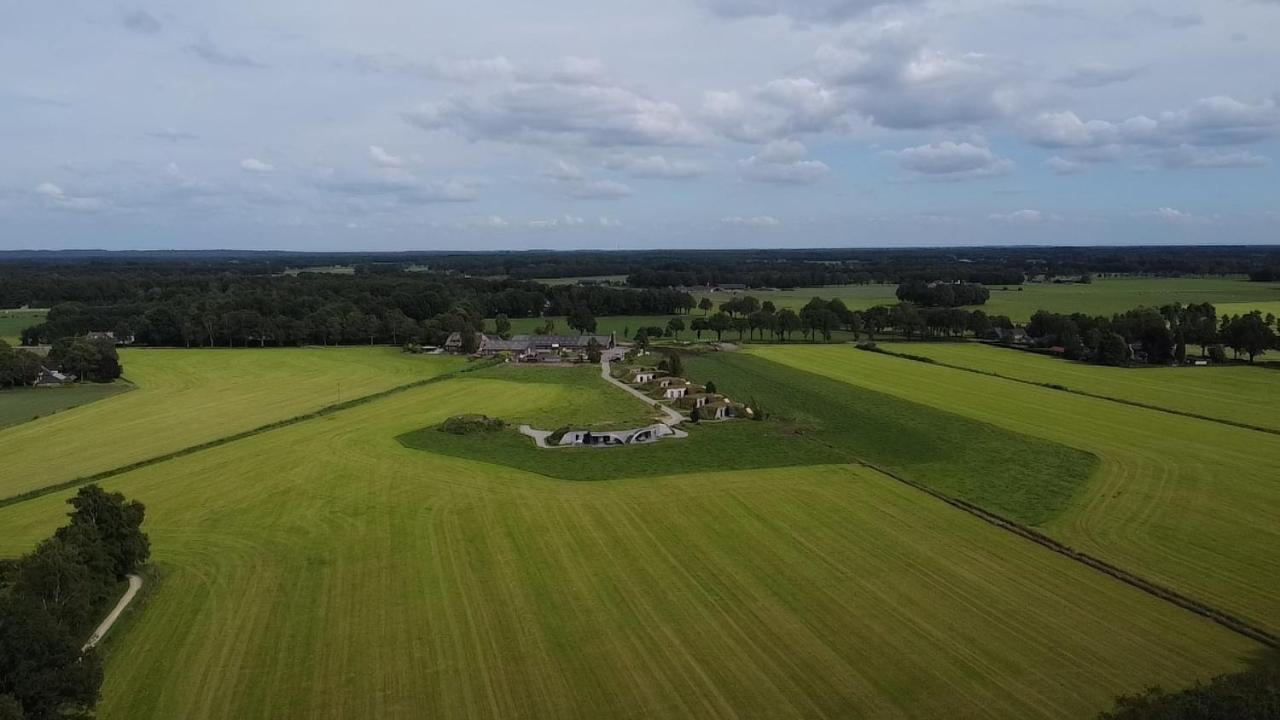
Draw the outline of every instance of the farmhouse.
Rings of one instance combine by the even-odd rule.
[[[506,340],[497,335],[479,334],[477,337],[477,347],[476,354],[483,356],[493,356],[503,352],[510,352],[519,361],[544,360],[558,359],[562,353],[577,354],[585,354],[593,339],[601,349],[610,349],[616,346],[615,335],[516,335]],[[461,353],[463,347],[462,334],[455,331],[448,337],[444,347],[448,352]]]
[[[1030,344],[1031,340],[1025,329],[1021,328],[1014,328],[1010,329],[1000,328],[996,328],[991,331],[991,337],[997,341],[1009,344],[1023,345]]]

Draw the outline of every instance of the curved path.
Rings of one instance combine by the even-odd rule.
[[[680,413],[672,408],[652,399],[634,388],[613,377],[610,371],[610,363],[611,359],[619,358],[625,355],[625,349],[616,348],[602,353],[601,362],[601,375],[605,380],[627,392],[643,401],[647,405],[658,409],[666,416],[660,422],[669,426],[674,426],[684,422],[686,418]]]
[[[112,610],[96,629],[82,648],[82,653],[96,646],[117,621],[124,610],[134,598],[142,585],[142,579],[136,574],[127,575],[128,583],[128,588]]]

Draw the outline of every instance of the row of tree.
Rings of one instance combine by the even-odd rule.
[[[120,493],[107,493],[96,485],[87,485],[68,501],[73,508],[69,522],[24,557],[0,562],[0,717],[28,719],[91,717],[102,680],[102,667],[94,650],[80,651],[96,622],[104,615],[126,576],[137,571],[150,556],[149,537],[140,530],[146,513],[142,503],[127,501]]]
[[[310,344],[407,343],[442,344],[451,332],[483,331],[483,318],[501,315],[509,318],[554,315],[576,316],[677,314],[690,312],[696,304],[689,294],[675,291],[579,286],[548,286],[537,283],[516,283],[445,277],[434,280],[422,273],[370,274],[308,278],[282,276],[243,278],[225,285],[194,273],[184,284],[169,284],[163,289],[148,289],[131,281],[107,294],[128,299],[97,303],[77,300],[54,304],[44,323],[23,331],[23,345],[36,345],[93,331],[109,331],[140,344],[156,346],[225,346],[256,347]],[[68,287],[76,289],[80,278],[74,274]]]
[[[897,288],[896,295],[900,301],[928,307],[938,307],[951,308],[986,304],[991,292],[982,284],[962,282],[928,282],[921,280],[913,280],[902,284]]]
[[[830,340],[834,332],[840,330],[851,333],[855,340],[866,334],[871,339],[892,329],[910,339],[918,337],[955,337],[968,333],[984,338],[996,327],[1011,328],[1013,323],[1006,316],[989,316],[981,310],[969,311],[957,308],[920,307],[906,302],[891,306],[879,306],[857,311],[850,310],[840,299],[812,298],[799,312],[789,308],[778,309],[772,301],[761,302],[753,296],[739,296],[721,304],[719,312],[691,319],[687,325],[682,318],[672,318],[665,327],[643,327],[636,334],[637,341],[645,343],[652,338],[665,336],[678,339],[687,328],[700,340],[704,333],[715,333],[717,340],[722,340],[725,332],[735,332],[737,338],[790,340],[797,331],[810,341]],[[706,312],[712,308],[706,298],[700,306]]]
[[[1139,308],[1115,315],[1109,318],[1078,313],[1068,315],[1043,311],[1036,312],[1025,330],[1040,346],[1060,346],[1067,358],[1088,360],[1107,365],[1122,365],[1141,360],[1156,364],[1185,361],[1188,345],[1199,346],[1201,355],[1223,360],[1221,347],[1230,348],[1237,358],[1244,354],[1252,363],[1257,356],[1277,347],[1276,317],[1258,312],[1218,317],[1214,306],[1208,303],[1185,305],[1176,303],[1158,308]]]

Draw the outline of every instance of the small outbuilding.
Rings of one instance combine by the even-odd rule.
[[[70,374],[66,374],[43,366],[34,384],[37,387],[57,387],[69,384],[75,381],[75,376]]]

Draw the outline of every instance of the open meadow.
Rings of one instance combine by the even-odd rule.
[[[760,346],[747,351],[752,355],[1088,452],[1102,461],[1100,467],[1057,515],[1036,525],[1052,537],[1198,599],[1237,614],[1275,633],[1280,625],[1280,523],[1280,436],[1156,411],[856,349],[849,345],[802,347]]]
[[[55,388],[30,388],[26,387],[5,389],[0,397],[0,429],[64,411],[106,398],[133,389],[130,384],[119,381],[105,384],[85,383]]]
[[[99,718],[566,717],[913,717],[1080,718],[1107,708],[1113,696],[1157,684],[1172,687],[1241,667],[1260,647],[1206,620],[968,515],[866,467],[843,463],[636,478],[625,472],[608,482],[570,482],[497,464],[404,447],[397,438],[464,411],[530,419],[553,418],[585,388],[576,379],[562,384],[512,368],[444,380],[107,479],[103,486],[146,502],[154,564],[145,601],[106,646],[106,676]],[[0,554],[23,553],[61,521],[65,491],[0,508]],[[760,372],[808,376],[753,357],[734,357],[746,370],[720,366],[718,357],[698,358],[699,368],[735,385]],[[821,436],[824,414],[791,429]],[[617,390],[594,395],[602,406],[622,400]]]
[[[1280,431],[1280,375],[1266,368],[1241,366],[1117,368],[1070,361],[1044,355],[975,343],[878,343],[879,347],[889,351],[931,358],[941,363],[1035,383],[1059,385],[1072,390],[1185,413]]]
[[[394,348],[343,348],[208,350],[131,349],[120,352],[126,378],[136,386],[134,390],[84,406],[0,430],[0,499],[105,471],[313,411],[322,407],[431,377],[463,365],[460,359],[406,354]]]
[[[4,340],[14,346],[18,345],[22,331],[26,328],[43,322],[48,311],[44,309],[0,309],[0,340]]]
[[[1006,315],[1016,322],[1026,322],[1038,310],[1065,313],[1081,312],[1087,314],[1108,316],[1141,306],[1156,307],[1173,303],[1232,303],[1233,312],[1248,312],[1240,309],[1280,305],[1280,283],[1250,282],[1243,278],[1100,278],[1089,284],[1028,283],[1024,285],[988,286],[992,297],[980,308],[990,315]],[[753,296],[762,301],[771,299],[778,308],[788,307],[798,310],[814,297],[839,298],[853,311],[897,302],[895,285],[873,284],[794,289],[774,292],[750,290],[739,293]],[[717,305],[733,297],[732,292],[698,293],[695,298],[708,297]]]

